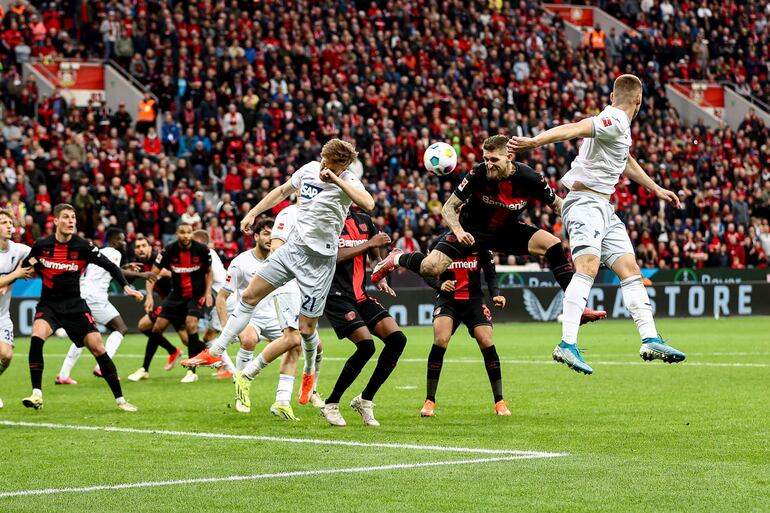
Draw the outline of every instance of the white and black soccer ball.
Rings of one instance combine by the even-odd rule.
[[[425,168],[430,172],[438,176],[445,176],[451,174],[455,169],[457,165],[457,154],[453,146],[443,142],[438,142],[430,145],[425,151],[423,160]]]

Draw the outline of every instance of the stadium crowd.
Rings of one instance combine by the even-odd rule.
[[[353,142],[360,152],[360,175],[377,200],[373,220],[404,250],[423,248],[442,230],[440,211],[458,176],[480,161],[480,141],[494,133],[533,135],[550,126],[598,113],[608,101],[614,75],[635,72],[646,84],[644,104],[633,127],[634,155],[660,184],[680,191],[686,208],[675,212],[632,183],[622,183],[614,197],[644,266],[666,268],[714,266],[739,268],[767,266],[770,252],[770,131],[757,117],[748,117],[738,130],[685,126],[665,99],[664,84],[674,77],[743,80],[755,94],[768,98],[768,30],[760,2],[704,4],[712,14],[701,16],[701,5],[665,2],[606,0],[602,5],[640,30],[632,34],[608,34],[604,50],[570,47],[560,23],[532,3],[403,1],[373,2],[130,1],[90,2],[35,2],[43,19],[13,3],[1,22],[2,75],[0,79],[0,204],[11,208],[20,222],[19,238],[27,243],[52,230],[51,209],[56,202],[71,202],[77,210],[80,231],[101,242],[109,225],[126,226],[129,240],[142,232],[159,243],[173,239],[175,224],[180,217],[207,228],[223,260],[230,261],[246,244],[237,229],[239,217],[302,164],[317,157],[322,143],[335,136]],[[83,109],[72,108],[59,93],[43,98],[32,81],[22,81],[18,64],[29,56],[115,59],[156,95],[139,106],[125,106],[110,114],[98,103]],[[567,143],[516,157],[546,175],[554,188],[577,151],[577,144]],[[422,168],[422,150],[436,139],[454,144],[461,161],[455,176],[442,180]],[[523,218],[562,237],[560,219],[538,205],[532,205]],[[733,33],[720,20],[726,16],[752,19],[747,33]],[[515,263],[515,257],[500,255],[500,263]]]

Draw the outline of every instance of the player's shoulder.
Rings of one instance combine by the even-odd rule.
[[[296,174],[301,177],[316,176],[320,175],[321,165],[319,161],[312,161],[305,164],[298,169],[295,173]]]
[[[209,254],[209,247],[204,244],[193,240],[192,243],[191,250],[195,252],[196,253],[205,254]]]
[[[519,161],[515,161],[514,164],[516,168],[516,171],[511,178],[516,179],[521,179],[539,181],[544,180],[543,175],[539,173],[532,168],[528,165]]]
[[[28,245],[22,243],[18,243],[13,241],[9,241],[9,248],[11,253],[16,256],[21,255],[25,255],[29,253],[31,249]]]
[[[106,246],[99,251],[106,256],[117,256],[121,255],[120,251],[118,249],[108,246]]]
[[[354,219],[358,223],[367,223],[367,224],[372,222],[372,218],[369,214],[359,210],[355,209],[350,209],[349,212],[348,217]]]
[[[82,250],[86,252],[91,252],[98,253],[101,249],[90,240],[85,238],[78,235],[73,235],[68,244],[71,249],[77,249]]]
[[[609,104],[599,115],[598,117],[604,126],[607,127],[614,125],[622,132],[626,130],[630,127],[630,121],[627,114],[622,110]]]

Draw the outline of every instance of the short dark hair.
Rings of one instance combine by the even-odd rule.
[[[74,207],[72,205],[65,203],[59,203],[61,204],[57,204],[54,208],[53,213],[54,218],[58,218],[62,212],[69,210],[69,211],[76,212]]]
[[[111,242],[115,240],[120,236],[124,234],[123,230],[116,228],[112,228],[108,229],[106,233],[106,238],[107,242]]]
[[[196,239],[201,239],[202,243],[207,244],[209,243],[210,239],[209,233],[205,230],[201,229],[193,231],[193,238]]]
[[[508,137],[504,135],[498,134],[488,138],[483,142],[482,149],[486,151],[498,151],[502,149],[505,149],[508,141]]]
[[[262,217],[255,222],[252,228],[253,235],[258,235],[263,229],[268,228],[272,229],[275,219],[270,217]]]
[[[177,232],[181,227],[185,226],[189,226],[192,227],[191,223],[188,222],[184,220],[179,220],[177,223],[176,228]]]

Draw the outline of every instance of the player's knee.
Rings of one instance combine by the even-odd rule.
[[[193,317],[188,317],[185,322],[185,327],[188,333],[188,334],[192,334],[198,331],[198,319]]]
[[[297,330],[290,330],[286,332],[285,331],[284,335],[292,350],[295,347],[299,348],[301,346],[303,337],[312,335],[312,331],[307,335],[304,333]]]
[[[592,255],[582,255],[575,259],[575,268],[576,272],[587,275],[593,277],[597,275],[599,269],[600,263],[599,257]]]
[[[254,351],[257,344],[257,338],[249,336],[248,337],[240,336],[240,348],[246,351]]]
[[[400,357],[404,350],[407,342],[407,339],[403,332],[399,330],[390,334],[383,340],[385,344],[385,348],[383,352],[387,354],[394,361]]]
[[[373,340],[369,339],[360,342],[356,344],[356,351],[360,357],[368,361],[375,353],[376,348]]]
[[[434,338],[434,345],[435,345],[442,348],[447,348],[449,343],[450,337],[450,335],[446,335],[442,334],[440,335],[435,335]]]
[[[12,353],[2,353],[4,354],[0,354],[0,374],[2,374],[10,365],[12,358]]]
[[[437,277],[441,275],[443,271],[441,268],[440,262],[426,258],[421,265],[421,275],[428,277]]]

